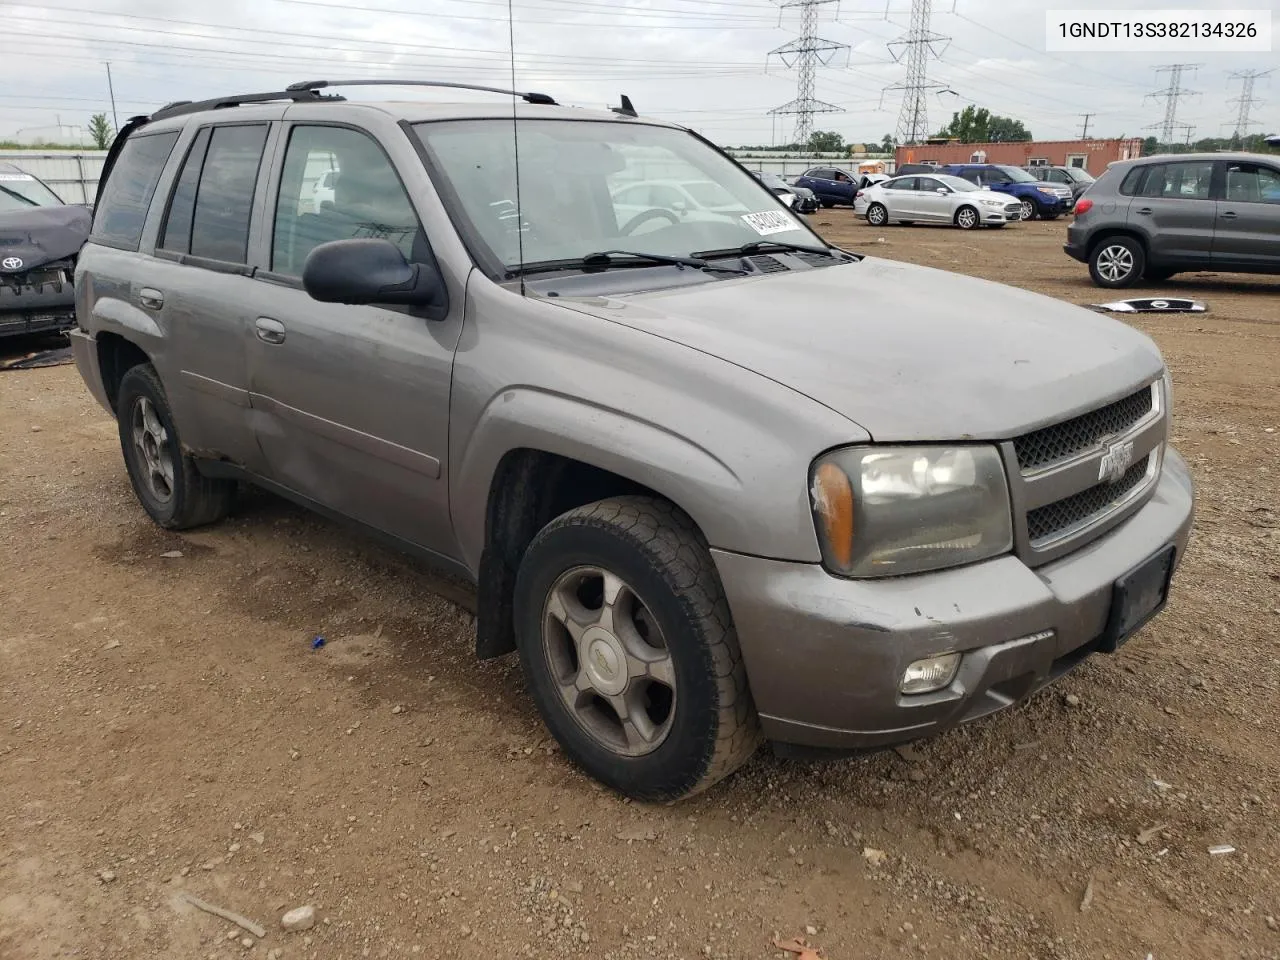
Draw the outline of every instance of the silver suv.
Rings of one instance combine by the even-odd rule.
[[[1280,274],[1280,157],[1254,154],[1208,153],[1157,156],[1112,164],[1077,203],[1074,222],[1069,225],[1064,250],[1069,256],[1088,264],[1093,283],[1104,288],[1128,287],[1141,279],[1157,283],[1183,271],[1219,271]]]
[[[598,779],[636,798],[681,798],[725,777],[767,739],[790,755],[844,751],[916,739],[1016,703],[1098,651],[1113,651],[1163,606],[1192,521],[1192,486],[1185,462],[1168,446],[1170,385],[1160,354],[1146,336],[1112,319],[1047,298],[950,273],[849,254],[828,245],[744,169],[694,132],[618,110],[595,112],[558,106],[538,93],[492,103],[357,103],[326,97],[317,82],[279,92],[172,106],[130,123],[112,148],[90,240],[78,262],[76,360],[91,391],[117,419],[126,468],[143,509],[161,526],[178,529],[219,520],[244,480],[358,525],[477,583],[479,657],[519,652],[533,698],[565,752]],[[615,200],[630,184],[710,181],[724,195],[714,214],[692,218],[663,206],[620,211]],[[333,204],[317,209],[312,183],[335,169]]]

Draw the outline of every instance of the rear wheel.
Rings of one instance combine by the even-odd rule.
[[[822,200],[820,205],[825,209],[829,209],[835,206],[834,201]]]
[[[173,421],[166,395],[155,369],[148,363],[130,368],[121,381],[116,403],[119,433],[125,464],[136,496],[146,512],[161,528],[184,529],[216,522],[227,514],[234,503],[236,484],[232,481],[206,478],[199,473],[192,458],[185,455]]]
[[[1120,288],[1132,285],[1143,273],[1145,266],[1145,255],[1141,244],[1133,238],[1122,236],[1105,238],[1095,246],[1090,255],[1089,266],[1092,279],[1097,286],[1108,288]]]
[[[671,800],[699,792],[732,772],[750,757],[760,740],[759,728],[730,611],[704,539],[688,517],[669,503],[645,497],[618,497],[571,510],[551,522],[535,538],[521,562],[515,592],[518,647],[529,687],[545,723],[567,754],[590,775],[625,794],[642,800]]]
[[[866,216],[869,224],[879,227],[885,225],[888,221],[888,216],[887,209],[882,203],[872,203],[868,208]]]
[[[977,210],[970,206],[962,206],[955,215],[954,221],[956,225],[965,230],[972,230],[981,225],[980,217]]]

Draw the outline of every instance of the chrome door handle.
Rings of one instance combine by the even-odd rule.
[[[139,303],[144,308],[150,310],[160,310],[164,304],[164,297],[163,293],[153,288],[146,287],[140,290],[138,296]]]
[[[256,335],[262,341],[271,344],[279,344],[285,342],[286,328],[281,322],[270,318],[260,317],[255,321]]]

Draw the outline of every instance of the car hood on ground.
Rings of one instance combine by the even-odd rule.
[[[1119,321],[1039,294],[940,270],[867,257],[861,262],[614,297],[557,298],[560,305],[663,337],[756,372],[805,395],[854,421],[879,441],[1005,439],[1100,406],[1158,377],[1164,368],[1159,352],[1148,337]]]
[[[51,262],[62,260],[77,254],[87,239],[93,217],[87,207],[72,205],[60,206],[33,207],[28,210],[0,212],[0,272],[9,273],[24,272]],[[3,263],[15,259],[23,261],[20,267],[6,268]]]

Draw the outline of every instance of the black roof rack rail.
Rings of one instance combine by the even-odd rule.
[[[149,116],[152,121],[199,112],[256,103],[265,103],[286,100],[297,102],[342,101],[343,97],[336,95],[321,96],[313,87],[301,88],[296,90],[291,87],[284,91],[227,96],[201,101],[180,101],[166,105]]]
[[[521,92],[494,87],[453,82],[423,80],[374,79],[353,79],[349,80],[328,80],[306,81],[291,84],[285,89],[294,93],[315,92],[326,87],[345,86],[414,86],[459,89],[501,94],[518,97],[531,104],[558,105],[550,95],[534,92]]]

